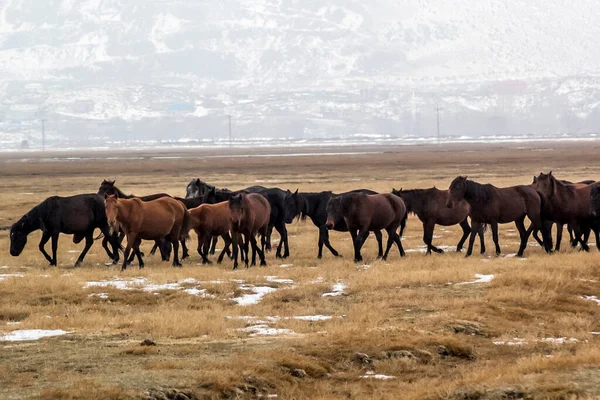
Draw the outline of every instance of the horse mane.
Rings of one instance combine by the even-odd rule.
[[[132,195],[127,195],[117,187],[113,185],[114,192],[118,195],[119,198],[129,199],[137,196]]]
[[[491,184],[481,184],[477,182],[470,180],[466,180],[467,188],[465,192],[465,198],[468,192],[469,193],[469,197],[475,201],[484,203],[489,201],[492,197],[492,193],[493,187]]]
[[[309,205],[307,200],[304,194],[300,192],[298,192],[296,196],[296,200],[297,206],[299,210],[298,219],[305,222],[308,216],[309,209]]]
[[[47,199],[45,201],[37,205],[19,219],[13,226],[14,227],[19,226],[19,231],[28,234],[36,230],[41,228],[42,222],[42,217],[45,213],[47,206]]]
[[[576,193],[576,188],[572,184],[568,184],[560,180],[555,178],[552,174],[548,176],[551,177],[553,181],[554,193],[552,194],[555,194],[557,190],[557,186],[563,190],[564,190],[568,191],[573,194]]]

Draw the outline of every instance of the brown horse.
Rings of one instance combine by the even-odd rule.
[[[546,252],[551,251],[547,228],[543,224],[541,215],[542,207],[542,200],[539,194],[532,187],[524,185],[503,188],[499,188],[489,184],[481,184],[467,179],[467,177],[459,176],[452,181],[449,190],[449,196],[447,202],[447,208],[458,204],[463,200],[467,201],[471,207],[470,214],[472,225],[472,229],[467,253],[467,257],[471,255],[476,233],[481,229],[481,224],[489,224],[491,228],[497,256],[501,253],[498,237],[498,224],[515,222],[520,235],[521,243],[517,255],[521,258],[527,245],[527,241],[532,229],[526,229],[524,224],[525,216],[531,220],[533,229],[538,229],[542,231]]]
[[[218,263],[222,262],[224,256],[228,251],[232,241],[229,233],[231,230],[231,215],[228,201],[224,201],[216,204],[203,204],[195,208],[189,209],[190,217],[190,228],[195,230],[198,237],[198,251],[204,263],[210,264],[212,262],[208,259],[209,247],[212,238],[220,236],[224,239],[225,245],[218,258]]]
[[[246,256],[244,262],[248,268],[248,261],[249,241],[252,245],[253,253],[252,265],[255,265],[255,252],[257,252],[260,258],[260,266],[266,266],[264,251],[266,236],[268,232],[271,209],[270,205],[267,199],[260,194],[252,193],[240,193],[231,197],[228,201],[228,205],[231,217],[231,227],[233,247],[234,270],[238,268],[238,248],[242,234],[244,237],[244,245]],[[256,240],[256,233],[261,234],[261,248],[258,247]]]
[[[575,238],[580,244],[583,250],[590,251],[587,242],[586,233],[589,229],[593,229],[596,235],[596,242],[600,249],[600,240],[598,232],[598,228],[594,218],[590,214],[590,204],[592,185],[568,185],[555,178],[550,170],[549,174],[540,173],[533,187],[544,196],[545,201],[549,204],[549,213],[552,220],[558,223],[567,224],[571,225],[574,231]]]
[[[467,218],[469,214],[470,208],[468,202],[464,201],[460,202],[454,207],[450,209],[446,207],[449,191],[447,190],[441,190],[434,187],[429,189],[397,190],[393,189],[392,193],[402,198],[406,206],[407,212],[416,214],[419,219],[423,224],[424,235],[423,240],[427,246],[427,250],[426,254],[431,254],[433,251],[437,253],[443,253],[443,250],[438,248],[432,244],[432,241],[435,225],[450,226],[459,224],[463,230],[463,234],[457,246],[456,251],[460,252],[471,231]],[[485,249],[483,230],[477,233],[480,235],[481,252],[484,253]]]
[[[140,269],[144,266],[139,247],[142,240],[157,240],[165,238],[172,243],[174,256],[173,266],[181,266],[178,253],[179,247],[179,241],[184,239],[189,229],[190,218],[185,206],[180,202],[168,196],[145,202],[137,198],[129,199],[120,199],[115,195],[106,195],[105,202],[106,213],[109,226],[112,231],[123,230],[127,237],[127,243],[122,270],[126,269],[128,258],[132,248],[138,258]]]
[[[326,227],[330,230],[334,228],[336,221],[344,220],[351,235],[353,242],[355,255],[354,259],[356,263],[363,260],[360,251],[371,231],[387,230],[388,236],[387,248],[381,259],[386,260],[393,242],[397,245],[401,257],[406,256],[397,231],[400,226],[404,229],[407,214],[405,204],[401,198],[391,193],[369,195],[362,193],[350,193],[332,197],[327,204],[327,216]]]

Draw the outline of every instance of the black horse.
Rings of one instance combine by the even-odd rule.
[[[323,246],[324,244],[335,257],[340,255],[331,245],[329,241],[329,234],[326,226],[327,214],[326,205],[332,197],[338,196],[330,191],[316,192],[299,192],[297,190],[293,193],[287,191],[285,202],[285,220],[291,222],[295,217],[299,217],[304,220],[308,217],[312,220],[313,224],[319,229],[318,250],[318,258],[322,258]],[[383,255],[382,236],[381,231],[374,231],[378,244],[378,257],[382,259]],[[333,229],[340,232],[349,232],[344,220],[341,219],[335,222]],[[367,189],[359,189],[344,193],[342,195],[353,193],[376,194],[378,193]]]
[[[266,239],[266,250],[271,250],[271,235],[274,227],[281,237],[276,253],[276,258],[285,258],[289,257],[289,244],[286,223],[293,223],[293,218],[286,218],[285,207],[286,197],[292,192],[276,188],[265,188],[261,186],[252,186],[235,192],[225,189],[217,189],[213,186],[205,192],[203,198],[205,203],[210,204],[215,204],[224,201],[228,201],[230,198],[239,193],[257,193],[262,195],[268,200],[271,207],[271,211],[268,231]]]
[[[95,194],[83,194],[67,197],[52,196],[33,208],[11,227],[10,234],[10,255],[19,256],[26,245],[28,234],[38,229],[42,229],[42,237],[38,248],[52,266],[57,266],[57,255],[58,239],[60,233],[73,235],[73,243],[79,243],[85,238],[85,246],[74,266],[80,265],[94,241],[93,233],[96,228],[100,229],[104,235],[102,245],[115,264],[119,261],[119,246],[116,234],[110,235],[103,198]],[[52,238],[52,257],[45,251],[45,244]],[[107,245],[110,240],[113,249],[111,253]]]

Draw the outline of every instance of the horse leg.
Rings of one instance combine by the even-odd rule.
[[[401,257],[405,257],[406,255],[401,242],[401,238],[399,234],[396,234],[394,231],[394,240],[397,246]]]
[[[179,235],[175,235],[175,237],[170,240],[173,247],[173,259],[172,266],[175,267],[181,267],[182,265],[179,259],[179,253],[178,255],[179,247]]]
[[[189,257],[188,248],[187,250],[186,241],[187,240],[183,239],[181,240],[180,241],[182,249],[182,258],[180,259],[184,260]]]
[[[524,250],[525,250],[529,236],[533,230],[532,228],[526,229],[524,223],[524,216],[523,218],[516,219],[515,224],[519,232],[521,241],[520,247],[517,254],[518,257],[523,257]]]
[[[564,224],[560,223],[556,223],[557,230],[556,241],[555,251],[558,252],[560,251],[560,246],[561,244],[564,227]]]
[[[498,234],[498,224],[497,222],[493,222],[489,224],[492,230],[492,235],[495,246],[497,256],[501,254],[501,251],[499,243]]]
[[[480,223],[472,221],[470,238],[469,239],[469,243],[466,255],[466,257],[470,257],[472,254],[473,247],[476,235],[482,228]]]
[[[143,261],[142,252],[140,251],[140,247],[142,240],[138,238],[137,238],[134,243],[133,248],[135,257],[136,255],[138,260],[139,269],[143,269],[145,265]]]
[[[368,238],[369,232],[368,230],[364,230],[361,232],[360,230],[359,232],[355,239],[354,243],[355,251],[355,262],[362,262],[363,260],[360,251],[367,238]]]
[[[459,252],[461,251],[464,245],[464,243],[467,239],[471,231],[471,228],[468,223],[467,218],[464,219],[464,220],[459,223],[459,224],[463,231],[463,234],[458,244],[457,245],[456,251]]]
[[[224,256],[229,249],[231,245],[231,239],[228,233],[225,234],[221,236],[224,242],[224,247],[221,251],[217,260],[217,264],[221,264],[222,260],[223,260]]]
[[[50,264],[50,266],[52,266],[53,260],[47,252],[46,253],[45,247],[46,243],[50,240],[51,236],[48,232],[43,232],[42,237],[41,239],[38,247],[40,251],[44,256]]]
[[[272,250],[271,241],[271,237],[273,229],[273,225],[269,224],[269,225],[266,236],[266,251],[270,252]]]
[[[129,259],[130,253],[133,247],[134,243],[137,239],[135,235],[131,234],[132,235],[128,235],[127,245],[125,249],[124,256],[124,258],[121,270],[122,271],[126,269],[128,264],[129,264]]]
[[[484,226],[480,224],[477,234],[479,235],[480,241],[480,254],[485,254],[486,250],[484,234]]]
[[[244,234],[244,243],[245,261],[245,265],[247,269],[249,266],[249,251],[250,235],[248,234]],[[255,258],[255,254],[253,249],[253,253],[252,257]]]
[[[257,252],[259,256],[260,262],[260,266],[267,266],[264,253],[257,245],[256,237],[252,235],[251,240],[251,241],[253,248]],[[254,250],[253,251],[253,266],[254,264]]]
[[[93,231],[90,231],[85,237],[86,243],[85,241],[85,246],[82,252],[78,258],[74,266],[77,267],[81,264],[85,256],[93,244],[94,240],[93,235]]]
[[[395,241],[396,229],[397,227],[392,228],[388,227],[387,231],[388,235],[388,239],[386,249],[384,254],[382,258],[382,260],[386,261],[391,247],[392,245]]]
[[[235,232],[232,232],[232,254],[234,262],[233,270],[239,269],[238,268],[238,257],[240,241],[239,240],[239,233]]]
[[[213,255],[216,253],[216,247],[218,242],[218,238],[216,235],[212,240],[212,242],[210,246],[210,254]]]
[[[322,226],[320,227],[319,228],[319,250],[318,259],[322,258],[322,253],[323,245],[325,245],[329,250],[332,254],[333,256],[337,257],[341,256],[340,255],[337,250],[334,249],[331,245],[329,239],[329,233],[326,227],[327,226]]]
[[[423,224],[424,233],[423,240],[427,246],[427,250],[426,254],[430,256],[432,251],[433,251],[439,254],[443,254],[443,250],[438,248],[432,244],[433,234],[435,226],[435,221],[430,220]]]
[[[383,247],[382,240],[383,242],[382,235],[382,234],[380,230],[375,230],[374,233],[378,243],[378,254],[377,258],[380,259],[383,257]],[[367,235],[368,237],[368,232]],[[364,240],[363,243],[364,245]],[[361,246],[362,248],[362,243]]]
[[[52,241],[52,260],[51,266],[56,266],[57,264],[57,254],[58,244],[59,232],[54,232],[51,237]]]
[[[155,242],[149,254],[153,256],[156,252],[156,251],[159,247],[158,241],[155,241]]]

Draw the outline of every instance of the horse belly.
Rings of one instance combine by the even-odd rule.
[[[172,216],[158,215],[152,218],[145,218],[139,232],[138,231],[138,236],[143,239],[152,240],[158,239],[166,236],[170,233],[172,229],[175,224],[175,222]]]

